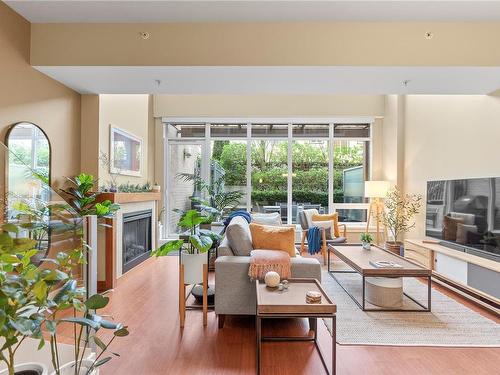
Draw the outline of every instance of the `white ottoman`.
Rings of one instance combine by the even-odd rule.
[[[371,277],[365,279],[366,284],[365,289],[365,300],[373,305],[385,308],[398,308],[402,307],[403,301],[403,283],[402,278]]]

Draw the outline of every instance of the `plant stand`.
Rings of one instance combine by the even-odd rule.
[[[191,305],[186,305],[186,302],[192,292],[192,290],[196,284],[189,284],[185,283],[185,267],[181,262],[179,270],[179,303],[180,325],[181,328],[184,328],[186,309],[199,309],[199,306]],[[203,264],[203,279],[202,283],[203,291],[203,301],[202,305],[203,315],[203,326],[207,326],[208,304],[208,264]],[[186,295],[186,287],[192,285],[192,287]]]

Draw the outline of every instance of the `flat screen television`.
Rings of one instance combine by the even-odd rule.
[[[500,262],[500,177],[494,178],[478,178],[451,180],[429,181],[427,185],[426,216],[426,236],[441,240],[441,244],[458,250],[495,260]]]

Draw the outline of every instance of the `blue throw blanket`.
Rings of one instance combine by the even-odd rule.
[[[232,212],[231,212],[227,218],[223,221],[225,228],[227,227],[232,219],[237,216],[241,216],[246,219],[246,220],[249,224],[251,221],[251,214],[244,210],[240,210]]]
[[[312,227],[308,229],[307,240],[308,246],[308,250],[309,254],[313,255],[319,253],[321,249],[321,229],[318,227]]]

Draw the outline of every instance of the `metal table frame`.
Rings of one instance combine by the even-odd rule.
[[[332,270],[330,260],[333,250],[330,246],[327,251],[327,268],[328,272],[337,283],[358,306],[358,307],[364,311],[377,312],[387,312],[391,311],[406,312],[431,312],[431,275],[426,276],[418,275],[413,275],[407,272],[399,274],[393,272],[391,275],[387,276],[380,275],[372,276],[373,275],[367,276],[355,270]],[[403,295],[421,307],[420,309],[407,309],[401,308],[397,309],[391,308],[366,308],[365,304],[366,300],[365,298],[366,280],[367,277],[392,277],[411,278],[409,277],[418,278],[427,278],[427,307],[403,291]],[[354,273],[359,274],[362,278],[362,299],[361,303],[349,292],[335,276],[335,273]]]
[[[336,375],[336,314],[262,314],[256,313],[256,359],[257,375],[260,375],[261,371],[261,360],[262,342],[265,341],[284,342],[288,341],[295,342],[299,341],[314,342],[314,343],[327,374],[332,375]],[[262,336],[262,319],[275,319],[277,318],[308,318],[310,328],[313,332],[313,335],[280,337],[274,336]],[[330,371],[324,358],[323,353],[318,344],[317,335],[317,318],[332,318],[332,370]]]

